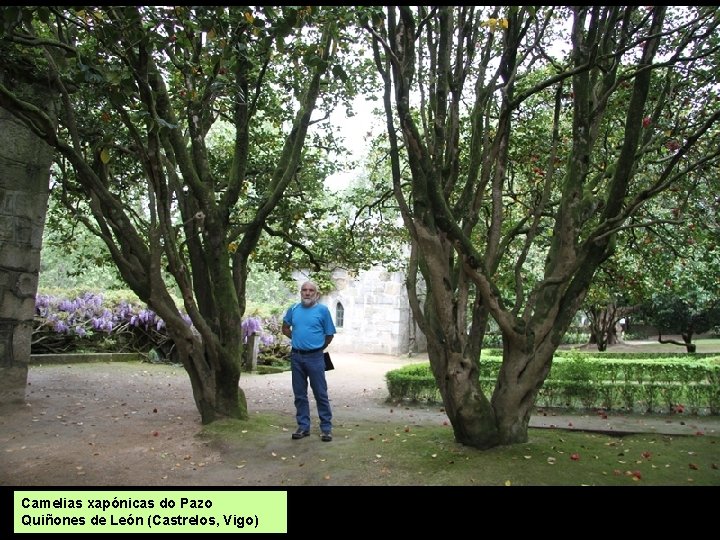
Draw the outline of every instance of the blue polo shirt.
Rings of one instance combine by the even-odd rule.
[[[325,346],[325,335],[334,335],[337,331],[332,320],[329,309],[323,304],[317,303],[310,307],[304,307],[300,302],[288,309],[283,319],[284,323],[291,327],[292,331],[292,347],[296,349],[307,350],[318,349]]]

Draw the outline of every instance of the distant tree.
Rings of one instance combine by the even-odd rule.
[[[708,331],[720,322],[720,301],[719,297],[709,298],[701,293],[686,291],[690,294],[683,296],[671,293],[660,293],[656,295],[648,302],[644,315],[645,319],[653,324],[658,329],[658,342],[684,346],[689,353],[696,353],[696,344],[691,342],[694,336]],[[679,334],[682,338],[682,342],[669,338],[663,338],[663,334]]]
[[[720,322],[720,257],[718,253],[720,198],[717,194],[717,170],[715,174],[687,175],[681,185],[665,194],[663,207],[655,207],[653,215],[667,215],[666,222],[649,228],[634,239],[637,254],[634,265],[636,279],[634,285],[642,292],[643,319],[658,329],[658,342],[675,344],[686,347],[687,352],[694,352],[697,348],[692,342],[693,337],[707,331]],[[666,338],[667,334],[680,334],[682,341]]]

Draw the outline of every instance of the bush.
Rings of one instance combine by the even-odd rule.
[[[37,294],[31,350],[33,354],[84,352],[126,352],[153,353],[163,359],[174,358],[174,344],[167,333],[164,322],[151,310],[134,299],[116,295],[113,301],[107,302],[104,295],[91,292],[83,292],[74,297],[57,296],[42,294]],[[190,325],[190,320],[186,316],[186,321]]]
[[[166,330],[164,321],[128,291],[113,291],[102,293],[73,290],[42,291],[36,295],[34,325],[31,347],[31,354],[81,353],[86,352],[131,352],[145,354],[157,361],[177,363],[178,359],[173,342]],[[281,332],[281,321],[276,314],[265,319],[256,316],[246,318],[241,322],[245,341],[252,332],[258,334],[260,340],[258,362],[268,365],[281,364],[289,358],[289,346]],[[184,315],[187,325],[192,326],[190,318]]]
[[[536,401],[538,406],[614,410],[620,409],[653,412],[677,411],[678,407],[694,414],[707,413],[717,415],[720,411],[720,357],[708,355],[702,357],[648,353],[616,353],[610,356],[602,352],[595,356],[577,351],[556,351],[551,371],[540,390]],[[442,401],[429,364],[414,364],[390,372],[385,376],[391,399]],[[482,352],[479,373],[479,383],[487,396],[493,391],[502,359],[497,350],[487,349]]]

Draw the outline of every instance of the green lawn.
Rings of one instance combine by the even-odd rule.
[[[530,429],[528,443],[481,451],[455,443],[451,426],[421,426],[366,422],[335,426],[332,444],[319,443],[313,436],[299,444],[285,444],[290,435],[280,427],[288,419],[264,414],[251,417],[250,424],[235,425],[232,421],[215,422],[204,429],[205,435],[222,444],[225,462],[236,460],[239,466],[238,484],[252,484],[260,480],[265,484],[284,485],[336,485],[397,486],[408,485],[445,486],[617,486],[720,485],[720,438],[716,436],[629,435],[624,437],[550,429]]]

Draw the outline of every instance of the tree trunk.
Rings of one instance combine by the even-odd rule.
[[[147,298],[139,297],[165,321],[168,334],[174,342],[179,359],[189,376],[195,402],[203,424],[208,424],[218,419],[225,418],[248,419],[247,404],[244,392],[239,387],[241,361],[244,349],[241,334],[240,316],[227,320],[219,320],[220,332],[225,338],[223,343],[213,331],[200,335],[197,328],[191,328],[176,307],[160,276],[156,275],[153,279],[153,293]],[[229,306],[225,311],[232,312]]]
[[[31,348],[31,341],[40,263],[40,253],[49,193],[49,174],[53,156],[53,150],[7,111],[0,107],[0,333],[0,402],[24,402]],[[52,97],[47,87],[34,84],[17,85],[15,90],[46,111],[53,108]],[[6,75],[2,74],[3,83],[9,86]]]
[[[458,311],[464,310],[464,305],[457,297],[465,295],[449,289],[449,284],[456,280],[448,263],[453,247],[437,236],[430,234],[428,228],[418,221],[414,226],[418,232],[418,248],[424,261],[423,270],[427,292],[423,313],[424,332],[427,339],[429,361],[457,442],[480,449],[491,448],[499,444],[493,408],[480,388],[478,358],[470,356],[474,348],[466,346],[468,342],[465,329],[465,316],[458,317]]]
[[[436,337],[440,334],[439,321],[431,317],[428,321],[430,331],[427,336],[430,365],[438,385],[445,409],[453,429],[455,440],[460,443],[477,448],[484,449],[495,447],[499,442],[494,411],[489,401],[480,388],[477,363],[460,352],[450,350],[442,345]]]
[[[682,333],[681,336],[684,340],[681,342],[674,339],[663,339],[661,332],[658,335],[658,342],[662,344],[671,344],[681,346],[685,346],[688,353],[696,353],[696,344],[692,344],[692,333]]]
[[[501,367],[492,401],[493,408],[497,419],[497,426],[500,444],[506,445],[527,442],[529,421],[538,392],[549,372],[552,358],[552,353],[548,356],[537,351],[526,353],[526,344],[518,344],[504,338],[503,363]]]

